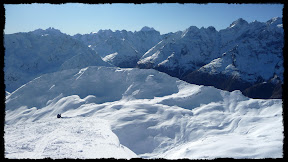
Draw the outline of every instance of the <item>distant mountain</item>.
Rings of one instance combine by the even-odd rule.
[[[76,39],[82,41],[85,45],[89,47],[95,51],[106,61],[116,66],[121,67],[135,67],[137,63],[144,53],[160,41],[161,41],[162,37],[159,32],[152,28],[147,27],[143,27],[140,31],[133,32],[124,30],[120,31],[118,30],[114,32],[110,30],[100,30],[97,32],[81,35],[82,34],[77,34],[73,36]]]
[[[241,18],[233,22],[225,29],[218,31],[212,26],[205,28],[199,28],[192,26],[183,31],[161,35],[153,28],[145,26],[139,31],[132,32],[124,30],[120,31],[102,30],[88,34],[70,36],[62,33],[58,30],[51,28],[44,30],[40,29],[27,33],[18,33],[10,35],[5,35],[5,64],[7,61],[7,67],[5,67],[5,76],[6,90],[10,92],[32,79],[39,74],[77,67],[84,67],[92,65],[111,66],[115,66],[125,68],[152,68],[193,84],[213,86],[217,88],[230,91],[237,90],[241,90],[244,95],[254,98],[282,98],[283,69],[283,60],[284,32],[281,18],[276,17],[266,22],[262,22],[254,21],[250,23]],[[18,82],[19,78],[25,78],[24,81]]]
[[[147,32],[152,31],[156,31],[153,27],[149,27],[145,26],[139,31]]]
[[[274,18],[264,23],[256,21],[249,23],[242,19],[235,20],[228,28],[218,31],[213,27],[203,28],[199,28],[192,26],[182,32],[175,33],[163,40],[145,53],[138,62],[137,67],[144,68],[153,68],[162,71],[191,83],[214,86],[218,88],[231,91],[237,89],[241,90],[246,95],[255,98],[281,98],[281,85],[283,82],[283,54],[282,49],[284,45],[284,36],[281,18]],[[256,85],[269,83],[269,91],[261,94],[262,88],[258,89]]]
[[[15,90],[24,84],[33,79],[43,74],[57,71],[66,69],[81,68],[94,65],[109,66],[113,66],[103,61],[93,50],[92,50],[78,41],[74,39],[70,36],[62,33],[59,30],[52,28],[45,29],[47,30],[38,29],[34,31],[26,33],[5,34],[4,37],[5,57],[4,55],[5,63],[4,71],[5,73],[5,79],[6,91],[11,92]]]

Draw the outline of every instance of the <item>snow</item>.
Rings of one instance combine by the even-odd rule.
[[[242,28],[244,26],[248,25],[248,22],[241,18],[238,19],[232,23],[229,27],[230,28],[241,27]]]
[[[277,27],[279,28],[283,28],[283,24],[278,24]]]
[[[160,41],[161,41],[162,37],[159,32],[152,28],[147,27],[143,27],[140,31],[133,32],[124,30],[121,31],[117,30],[114,33],[110,30],[99,30],[99,33],[81,35],[79,34],[72,36],[86,45],[93,50],[103,58],[108,57],[110,58],[108,62],[116,66],[121,67],[134,67],[141,56],[148,50]],[[114,57],[109,57],[112,53],[119,53]]]
[[[282,78],[281,71],[276,69],[277,64],[282,64],[283,59],[279,56],[275,55],[271,55],[266,52],[259,54],[250,54],[248,59],[246,53],[252,53],[247,49],[251,48],[245,45],[241,44],[241,45],[235,47],[231,50],[225,53],[220,57],[211,61],[211,62],[205,65],[198,69],[199,71],[211,74],[223,74],[233,76],[237,76],[243,80],[248,81],[253,83],[257,82],[258,78],[262,78],[267,81],[275,76],[274,74],[281,76],[280,81]]]
[[[5,35],[4,43],[5,49],[5,66],[4,70],[5,74],[5,79],[6,91],[13,91],[35,78],[43,74],[48,73],[54,72],[65,69],[82,68],[89,66],[113,66],[103,61],[99,55],[85,45],[78,41],[54,28],[49,28],[45,30],[39,29],[31,32],[25,33],[21,33],[11,34]]]
[[[99,158],[124,158],[128,159],[137,157],[135,153],[134,153],[124,146],[120,144],[119,140],[116,135],[112,131],[107,121],[95,118],[81,117],[72,118],[66,117],[68,118],[53,119],[49,119],[28,123],[20,123],[6,127],[5,128],[7,133],[5,136],[5,151],[10,153],[6,157],[15,159],[21,158],[42,159],[48,157],[53,159],[66,158],[78,158],[82,159]]]
[[[220,73],[228,75],[236,76],[240,77],[240,75],[239,71],[235,66],[235,61],[233,57],[230,53],[224,53],[222,57],[220,58],[215,59],[210,62],[210,63],[203,66],[199,69],[199,71],[208,73],[212,75],[220,74]]]
[[[194,70],[196,64],[200,64],[207,63],[206,61],[216,58],[219,52],[216,42],[219,36],[216,30],[210,30],[213,28],[203,28],[199,29],[194,26],[192,26],[182,32],[173,33],[156,45],[150,50],[144,54],[138,62],[138,64],[143,65],[152,63],[153,67],[161,66],[171,70],[178,68],[182,69],[184,72],[188,70]],[[150,56],[157,54],[157,57],[152,57]],[[174,58],[169,56],[174,53]]]
[[[50,28],[45,30],[39,29],[32,32],[11,34],[5,35],[5,82],[6,88],[4,140],[5,150],[4,157],[14,159],[30,158],[42,159],[48,157],[55,159],[68,158],[120,158],[129,159],[137,157],[143,158],[188,159],[241,158],[283,158],[283,145],[282,100],[276,99],[253,99],[243,96],[240,91],[227,92],[212,87],[189,84],[178,79],[152,69],[119,68],[112,66],[131,67],[143,64],[151,65],[155,67],[163,67],[167,70],[183,69],[183,71],[196,70],[214,75],[221,74],[236,76],[250,82],[255,82],[259,77],[277,84],[283,80],[283,58],[282,54],[283,36],[283,30],[282,19],[276,17],[264,23],[256,21],[249,23],[242,19],[235,20],[228,28],[217,32],[214,27],[200,28],[192,26],[182,32],[171,33],[164,35],[152,28],[144,27],[138,32],[102,30],[84,35],[78,34],[72,37],[62,33],[58,29]],[[62,113],[62,119],[55,118],[58,113]]]
[[[5,79],[6,91],[13,91],[35,78],[43,74],[67,69],[82,68],[89,66],[105,66],[153,68],[164,71],[171,75],[184,79],[190,73],[198,70],[206,72],[210,74],[217,74],[221,73],[227,75],[239,76],[245,82],[253,84],[260,80],[268,81],[277,75],[280,82],[283,82],[283,60],[284,32],[281,18],[276,17],[266,22],[262,22],[254,21],[250,23],[240,18],[232,23],[231,26],[223,30],[216,31],[214,27],[203,28],[199,28],[192,26],[183,31],[162,35],[154,29],[149,27],[143,27],[140,31],[134,32],[124,30],[120,31],[102,30],[83,35],[79,34],[72,36],[63,33],[59,30],[53,28],[49,28],[45,30],[39,29],[26,33],[6,34],[4,39],[5,53]],[[222,55],[228,53],[236,47],[238,47],[236,57],[232,59]],[[219,61],[215,69],[213,66],[216,59]]]
[[[108,62],[112,60],[114,60],[112,59],[118,55],[118,53],[117,52],[110,54],[106,56],[103,58],[102,57],[103,61]]]
[[[10,92],[6,91],[5,92],[5,96],[9,96],[10,94]]]
[[[240,18],[232,23],[228,28],[218,31],[216,31],[214,27],[203,28],[199,28],[192,26],[182,32],[172,33],[146,52],[140,59],[137,64],[141,67],[145,67],[158,69],[161,67],[167,71],[180,78],[183,74],[178,74],[173,70],[178,69],[188,73],[198,70],[210,74],[217,74],[221,73],[230,76],[240,76],[243,81],[253,84],[257,82],[260,78],[267,81],[273,77],[275,73],[283,83],[283,53],[282,49],[284,45],[284,37],[281,18],[277,17],[265,22],[254,21],[250,23]],[[233,59],[222,55],[234,53]],[[173,57],[170,56],[174,53]]]
[[[105,158],[109,157],[129,159],[135,157],[177,159],[185,158],[194,159],[210,159],[222,157],[243,158],[282,158],[283,147],[282,101],[278,99],[261,100],[248,98],[242,95],[240,91],[227,92],[211,87],[193,85],[152,69],[140,69],[90,66],[82,69],[71,69],[43,75],[29,82],[6,97],[6,112],[4,133],[5,145],[5,158],[41,158],[50,157],[54,159],[63,158]],[[57,119],[56,116],[60,112],[64,118]]]

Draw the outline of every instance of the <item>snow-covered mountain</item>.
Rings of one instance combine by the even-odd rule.
[[[225,90],[232,91],[237,89],[242,91],[246,96],[254,98],[282,98],[283,69],[283,54],[282,50],[284,42],[284,34],[283,30],[282,19],[277,17],[265,22],[254,21],[249,23],[241,18],[231,23],[231,25],[225,29],[218,31],[213,27],[203,28],[199,28],[192,26],[183,31],[161,35],[154,28],[144,27],[139,31],[132,32],[124,30],[120,31],[102,30],[88,34],[70,36],[62,33],[58,30],[51,28],[44,30],[40,29],[29,33],[20,33],[5,35],[5,77],[6,91],[11,92],[32,79],[45,73],[59,70],[93,65],[126,67],[153,68],[173,76],[194,84],[213,86]]]
[[[242,158],[281,158],[283,150],[282,99],[271,99],[265,100],[248,98],[242,95],[240,91],[227,92],[211,87],[193,85],[152,69],[124,69],[113,67],[92,66],[80,69],[70,69],[42,75],[24,85],[6,97],[5,138],[5,157],[10,158],[99,158],[104,157],[125,158],[129,159],[134,157],[178,159],[180,158],[207,159],[223,157]],[[60,112],[63,118],[57,119],[56,116]]]
[[[205,64],[210,60],[219,56],[219,46],[217,41],[219,38],[218,32],[212,27],[199,29],[195,26],[191,26],[186,30],[182,32],[177,32],[167,37],[152,48],[144,54],[138,63],[138,66],[141,67],[151,66],[161,71],[164,71],[168,73],[173,73],[175,77],[180,77],[184,75],[188,71],[192,71]]]
[[[95,51],[106,61],[116,66],[121,67],[135,67],[137,63],[144,53],[160,41],[162,37],[161,37],[160,33],[153,28],[144,27],[139,31],[134,32],[123,30],[121,31],[117,30],[114,32],[110,30],[100,30],[97,32],[81,35],[82,34],[77,34],[73,36],[76,39],[82,41],[86,45]]]
[[[138,67],[143,68],[153,68],[192,83],[207,85],[212,85],[219,88],[231,91],[239,88],[248,96],[258,98],[281,98],[281,83],[283,83],[283,54],[282,49],[284,45],[284,36],[282,22],[282,18],[274,18],[264,23],[255,21],[250,23],[240,18],[232,23],[228,28],[218,31],[213,27],[203,28],[199,28],[192,26],[182,32],[175,33],[166,38],[146,52],[138,62]],[[265,95],[259,96],[261,90],[254,90],[260,92],[256,94],[248,93],[248,89],[256,85],[264,84],[268,81],[272,89]],[[228,83],[224,84],[222,80],[231,80]]]
[[[70,36],[62,33],[58,30],[53,28],[49,28],[45,30],[40,29],[30,32],[26,33],[4,34],[4,40],[5,54],[4,59],[5,65],[4,69],[5,75],[5,79],[6,91],[11,92],[15,90],[21,86],[34,78],[46,73],[55,72],[59,70],[69,69],[74,68],[81,68],[94,65],[107,66],[113,66],[103,61],[93,50],[92,50],[78,41],[74,39]]]

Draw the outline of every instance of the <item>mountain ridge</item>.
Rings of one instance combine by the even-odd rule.
[[[281,158],[283,141],[282,112],[282,99],[253,99],[243,96],[239,90],[228,92],[212,87],[190,84],[179,79],[153,69],[146,69],[90,66],[82,69],[70,69],[42,75],[21,87],[6,97],[5,137],[5,157],[10,158],[94,158],[109,157],[129,159],[133,157],[177,159],[181,158],[198,159],[210,159],[222,157],[241,158]],[[63,116],[59,119],[55,118],[58,113]]]
[[[4,37],[5,57],[5,68],[4,66],[6,91],[12,92],[24,84],[35,78],[40,76],[42,74],[54,72],[60,70],[90,66],[95,65],[109,66],[113,66],[108,63],[103,61],[95,52],[70,36],[62,33],[59,30],[52,28],[45,29],[47,30],[38,29],[34,31],[26,33],[20,33],[5,35]]]
[[[186,30],[162,35],[156,31],[127,32],[123,30],[114,32],[108,30],[91,33],[89,37],[81,36],[72,37],[53,28],[45,30],[40,29],[35,32],[5,35],[5,84],[17,90],[6,91],[5,104],[5,158],[19,159],[24,158],[73,158],[77,159],[98,158],[120,158],[129,159],[133,158],[198,159],[233,158],[239,159],[248,158],[258,159],[283,157],[283,103],[281,95],[283,79],[283,26],[279,24],[280,20],[276,18],[266,23],[253,22],[241,28],[237,24],[220,32],[213,27],[204,28],[190,27]],[[116,66],[127,66],[132,68],[121,68]],[[61,113],[61,118],[56,117]]]
[[[279,87],[283,82],[283,60],[282,47],[284,46],[282,18],[276,17],[264,22],[254,21],[249,23],[241,18],[238,19],[231,23],[229,27],[218,31],[212,26],[199,28],[195,26],[190,26],[187,30],[162,35],[152,27],[144,26],[141,30],[133,32],[124,30],[120,31],[102,30],[88,34],[78,34],[71,36],[62,33],[58,29],[50,28],[45,30],[39,29],[32,32],[4,35],[8,37],[21,34],[24,39],[27,34],[32,33],[42,37],[53,37],[58,40],[57,35],[64,35],[84,45],[80,48],[90,49],[96,52],[96,54],[107,62],[106,66],[112,65],[125,68],[153,68],[191,83],[210,85],[227,90],[236,88],[223,87],[213,83],[213,74],[223,74],[222,79],[227,79],[233,82],[245,82],[242,92],[254,85],[271,80],[276,75],[279,84],[270,83],[275,87]],[[77,55],[75,59],[62,65],[71,68],[81,60],[82,55]],[[196,72],[206,81],[211,81],[204,84],[201,80],[195,81]],[[19,47],[30,48],[29,41],[21,43]],[[8,72],[9,77],[5,80],[17,80],[17,77]],[[90,55],[84,62],[92,60]],[[29,68],[38,65],[34,63],[35,65],[29,65]],[[9,47],[5,46],[9,51],[13,46]],[[248,93],[247,96],[252,97],[256,97]],[[281,96],[281,94],[276,94],[273,96]],[[269,95],[264,98],[271,98]],[[206,76],[211,79],[204,78]],[[8,91],[13,91],[8,88]],[[17,84],[18,87],[22,85]]]
[[[252,85],[267,81],[273,78],[276,74],[279,80],[283,84],[283,54],[282,49],[284,45],[284,36],[281,18],[274,18],[266,22],[261,23],[256,21],[249,23],[243,19],[239,19],[233,22],[228,28],[218,31],[213,30],[213,28],[199,28],[192,26],[175,36],[171,39],[164,40],[152,48],[142,56],[137,66],[141,68],[154,68],[167,73],[172,76],[177,77],[190,83],[207,85],[211,85],[221,89],[232,90],[235,88],[219,86],[213,80],[212,73],[224,74],[222,79],[235,80],[235,82],[246,82],[242,90],[243,92]],[[207,73],[207,75],[196,75],[196,71],[199,73]],[[247,96],[257,98],[257,96],[248,93]],[[196,77],[204,78],[203,82]],[[279,85],[274,84],[273,87],[279,87]],[[263,98],[271,98],[268,95]],[[238,74],[238,79],[234,77]],[[222,63],[226,62],[225,67]],[[220,68],[215,68],[215,65]],[[230,59],[227,58],[229,54]],[[205,79],[206,76],[210,78]],[[236,81],[239,79],[243,81]],[[204,84],[204,80],[207,82]]]

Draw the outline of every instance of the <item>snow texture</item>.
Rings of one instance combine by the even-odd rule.
[[[42,158],[49,157],[54,159],[63,158],[105,158],[109,157],[129,159],[135,157],[177,159],[185,158],[194,159],[210,159],[222,157],[241,158],[282,158],[283,147],[282,101],[278,99],[251,99],[242,95],[240,91],[227,92],[211,87],[193,85],[152,69],[127,69],[111,67],[90,66],[82,69],[70,69],[43,75],[29,82],[10,94],[6,97],[5,138],[5,158]],[[60,112],[63,118],[57,119],[56,116]]]

